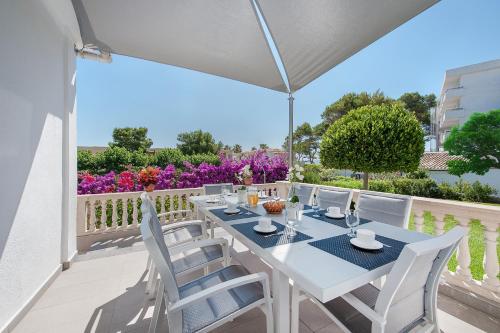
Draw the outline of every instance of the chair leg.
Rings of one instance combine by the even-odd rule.
[[[291,311],[291,333],[298,333],[299,327],[300,297],[300,290],[298,286],[294,283],[293,287],[292,288]]]
[[[152,293],[152,287],[155,282],[157,275],[156,269],[153,263],[151,263],[149,271],[148,278],[146,285],[146,291],[145,289],[146,294],[151,295]]]
[[[160,320],[160,314],[162,314],[165,302],[164,303],[163,288],[163,283],[160,281],[157,289],[156,298],[154,306],[154,310],[152,318],[149,326],[148,333],[155,333],[157,329],[159,318]]]
[[[152,265],[149,277],[148,282],[146,286],[146,293],[151,296],[154,297],[155,295],[155,290],[157,279],[157,271],[155,266],[153,265]]]

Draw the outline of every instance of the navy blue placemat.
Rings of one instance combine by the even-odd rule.
[[[241,211],[237,214],[227,214],[223,211],[228,208],[209,209],[213,214],[222,220],[227,222],[228,221],[232,221],[241,219],[257,217],[261,215],[258,214],[250,211],[244,208],[240,207],[237,208]],[[247,213],[251,213],[252,214],[247,214]]]
[[[404,247],[406,243],[389,238],[377,235],[375,239],[391,247],[384,246],[382,249],[373,251],[358,249],[350,243],[350,237],[345,234],[338,236],[311,242],[309,244],[317,248],[368,270],[372,270],[396,260]]]
[[[251,240],[255,243],[263,248],[267,248],[276,246],[286,244],[312,239],[312,237],[297,231],[295,237],[288,237],[287,231],[284,225],[274,222],[271,223],[277,227],[276,234],[285,230],[285,231],[284,234],[275,236],[265,237],[266,235],[258,233],[252,228],[259,223],[256,221],[253,222],[244,223],[238,224],[233,224],[232,227]]]
[[[319,220],[344,228],[348,228],[345,221],[345,217],[340,218],[338,219],[330,218],[326,216],[325,215],[326,210],[321,210],[317,213],[321,216],[319,217],[314,217],[315,213],[316,212],[310,212],[304,213],[304,215],[315,219]],[[367,223],[372,222],[371,220],[360,218],[360,225]]]

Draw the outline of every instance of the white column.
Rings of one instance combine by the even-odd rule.
[[[499,294],[500,290],[500,282],[497,277],[499,273],[499,266],[497,252],[497,242],[498,234],[497,230],[499,223],[495,221],[489,221],[481,223],[485,226],[485,251],[484,266],[485,264],[484,286],[490,290],[491,290]]]
[[[471,280],[472,276],[471,277],[470,265],[471,259],[470,255],[469,242],[468,244],[469,239],[468,235],[469,231],[469,226],[470,220],[466,218],[459,218],[455,217],[461,227],[463,227],[466,231],[465,235],[459,244],[458,249],[457,258],[458,264],[456,272],[458,276],[462,279],[467,282]]]
[[[445,223],[444,218],[445,220],[445,214],[439,213],[435,213],[434,215],[436,220],[435,221],[436,231],[436,235],[442,235],[444,232],[444,227]]]
[[[415,211],[414,214],[414,220],[416,231],[421,232],[423,232],[424,220],[424,211]]]

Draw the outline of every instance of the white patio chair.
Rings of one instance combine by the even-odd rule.
[[[343,213],[350,208],[351,200],[352,202],[353,190],[349,189],[334,187],[319,187],[316,194],[319,204],[321,209],[326,209],[332,206],[340,208],[341,213]]]
[[[415,328],[417,332],[427,332],[440,333],[436,315],[437,307],[437,295],[441,273],[458,244],[467,232],[462,227],[456,227],[445,234],[434,238],[406,245],[388,275],[384,287],[380,290],[371,284],[367,284],[326,303],[322,303],[315,299],[312,300],[341,328],[346,332],[362,333],[367,332],[407,332]],[[296,333],[298,329],[299,311],[299,301],[312,296],[300,293],[300,286],[294,285],[292,293],[292,333]]]
[[[356,206],[360,217],[379,222],[384,223],[403,228],[407,228],[409,223],[412,203],[412,199],[410,196],[370,191],[360,191],[360,192]]]
[[[176,333],[207,332],[256,307],[261,307],[266,316],[267,332],[271,333],[273,329],[272,304],[268,277],[266,273],[250,274],[244,267],[233,265],[226,267],[181,286],[177,284],[174,265],[170,258],[169,250],[158,233],[154,214],[145,211],[140,228],[147,249],[160,275],[160,283],[157,294],[153,316],[148,332],[155,332],[160,315],[166,313],[169,333]]]
[[[299,200],[300,203],[306,205],[311,205],[312,201],[313,193],[316,187],[316,186],[312,185],[308,185],[300,183],[293,183],[292,185],[295,190],[295,194],[298,196]]]
[[[233,193],[233,184],[231,183],[222,183],[218,184],[205,184],[203,185],[205,192],[206,195],[211,195],[222,194],[222,191],[225,189],[229,190],[230,193]]]
[[[162,227],[158,218],[161,214],[157,214],[153,203],[147,193],[145,192],[141,194],[141,210],[142,214],[150,213],[154,216],[155,228],[159,235],[161,234],[166,245],[171,248],[172,254],[177,254],[198,249],[198,250],[183,257],[173,262],[174,271],[177,276],[188,274],[195,270],[204,269],[205,273],[208,274],[208,265],[218,263],[228,264],[230,259],[227,240],[223,239],[206,239],[207,234],[205,222],[197,220],[180,222],[167,226]],[[155,284],[157,276],[157,272],[154,264],[149,256],[147,261],[148,277],[146,285],[146,294],[154,295]]]

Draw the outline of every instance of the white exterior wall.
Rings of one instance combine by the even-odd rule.
[[[487,184],[491,186],[497,190],[497,194],[496,196],[500,197],[500,169],[491,169],[489,172],[482,176],[471,173],[464,174],[461,178],[466,181],[470,183],[477,181],[483,184]],[[438,183],[447,182],[445,183],[453,184],[459,180],[460,178],[456,176],[450,174],[446,171],[429,171],[430,177]]]
[[[76,251],[75,223],[76,205],[76,113],[74,77],[75,71],[75,60],[74,43],[67,32],[64,24],[56,21],[49,7],[70,9],[70,2],[55,0],[8,0],[0,2],[0,42],[1,47],[0,66],[0,174],[2,179],[0,205],[0,331],[6,329],[30,304],[33,299],[50,279],[61,270],[61,263],[68,260]]]
[[[487,112],[491,110],[500,108],[500,67],[496,67],[498,68],[462,75],[460,83],[463,87],[463,94],[460,99],[460,107],[463,108],[463,117],[458,118],[460,125],[463,125],[468,119],[473,112]]]

